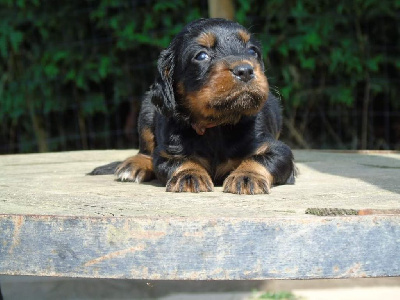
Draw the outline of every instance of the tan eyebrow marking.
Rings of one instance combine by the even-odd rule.
[[[250,39],[250,34],[247,32],[243,30],[239,30],[238,33],[238,37],[245,43],[247,43]]]
[[[201,34],[200,35],[197,39],[196,38],[197,43],[201,45],[206,47],[211,48],[214,46],[216,41],[216,37],[213,33],[209,32],[205,32]]]

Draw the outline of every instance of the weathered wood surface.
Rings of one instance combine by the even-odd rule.
[[[166,193],[157,182],[142,185],[116,182],[112,176],[85,176],[93,167],[131,155],[133,151],[87,151],[41,154],[0,156],[0,274],[113,278],[158,279],[258,279],[281,278],[338,278],[400,275],[400,217],[394,209],[400,209],[400,154],[379,152],[365,153],[335,153],[315,151],[296,151],[295,156],[300,172],[296,185],[274,187],[270,195],[246,196],[224,194],[219,186],[213,193],[189,194]],[[306,208],[374,209],[383,213],[364,216],[314,216],[305,214]]]

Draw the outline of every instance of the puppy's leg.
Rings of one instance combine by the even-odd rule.
[[[139,153],[137,155],[130,157],[120,164],[116,170],[115,175],[117,176],[117,180],[122,181],[130,181],[134,182],[139,183],[153,179],[154,175],[151,156],[145,154]]]
[[[183,158],[175,158],[165,154],[155,155],[155,171],[160,181],[166,184],[166,192],[209,192],[213,191],[214,186],[211,178],[209,174],[209,163],[204,159],[199,157]]]
[[[244,194],[262,194],[269,193],[273,182],[273,176],[264,166],[253,159],[249,158],[242,161],[238,168],[231,173],[225,180],[223,184],[223,191],[227,193]]]
[[[139,152],[137,155],[128,158],[118,166],[115,172],[118,181],[129,181],[139,183],[152,180],[155,176],[153,169],[153,164],[151,155],[154,150],[155,143],[153,131],[149,127],[145,127],[141,128],[139,134],[140,141]]]
[[[210,176],[204,167],[199,163],[193,160],[187,160],[180,165],[172,174],[171,178],[167,181],[166,188],[167,192],[208,192],[213,191],[213,185],[212,180]]]
[[[225,192],[239,194],[266,194],[270,192],[270,189],[273,184],[284,184],[289,181],[294,182],[295,171],[292,152],[288,146],[279,141],[272,140],[258,148],[252,156],[243,160],[239,165],[225,180],[223,184],[223,191]]]

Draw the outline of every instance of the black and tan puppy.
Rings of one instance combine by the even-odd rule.
[[[211,192],[215,185],[222,184],[224,192],[240,194],[252,194],[269,193],[271,185],[293,183],[295,171],[292,152],[288,146],[277,140],[281,127],[281,111],[279,101],[270,93],[262,59],[260,45],[245,28],[236,23],[222,19],[200,19],[189,24],[174,38],[168,48],[162,51],[158,63],[158,77],[146,95],[141,110],[139,120],[140,149],[138,154],[127,159],[117,167],[115,174],[120,181],[142,182],[157,178],[164,184],[168,192]]]

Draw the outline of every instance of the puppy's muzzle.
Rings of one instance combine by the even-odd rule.
[[[243,63],[245,64],[241,64],[234,67],[231,71],[235,77],[236,78],[241,81],[245,83],[246,83],[253,79],[254,77],[254,67],[247,63]]]

